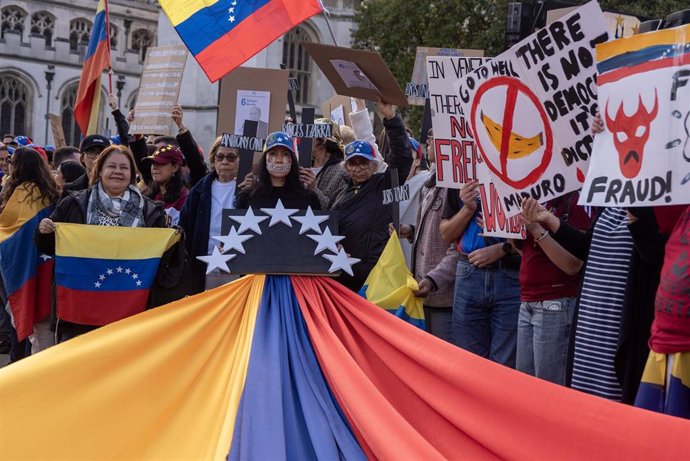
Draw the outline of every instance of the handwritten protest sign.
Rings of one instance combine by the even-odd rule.
[[[479,181],[479,194],[482,216],[484,223],[483,235],[490,237],[508,238],[515,239],[524,240],[527,235],[526,227],[522,224],[519,215],[507,216],[504,210],[500,196],[493,183],[488,169],[484,163],[480,160],[477,165],[477,173]]]
[[[485,54],[483,50],[468,50],[449,48],[417,47],[415,61],[410,82],[406,83],[405,94],[410,105],[424,106],[426,100],[429,96],[426,62],[427,57],[436,56],[453,56],[458,57],[462,56],[469,57],[481,57]]]
[[[177,103],[178,99],[188,52],[185,46],[165,46],[151,48],[147,55],[144,65],[135,109],[135,118],[130,127],[130,132],[137,134],[155,134],[166,135],[172,133],[172,120],[170,116],[172,106]]]
[[[47,114],[51,129],[53,137],[54,145],[58,148],[63,147],[67,145],[65,138],[63,129],[62,124],[62,117],[54,114]]]
[[[489,58],[443,57],[428,57],[427,60],[430,104],[433,130],[434,130],[434,146],[437,174],[437,183],[438,187],[458,188],[463,184],[471,180],[477,179],[476,166],[478,159],[478,153],[467,114],[462,107],[458,91],[460,83],[466,75],[488,62]]]
[[[690,24],[682,27],[633,36],[600,45],[596,48],[601,118],[604,123],[604,132],[596,136],[591,163],[579,203],[601,206],[631,207],[690,203],[690,188],[687,184],[690,180]]]
[[[596,2],[590,2],[527,38],[487,64],[470,72],[459,84],[458,101],[463,114],[467,117],[479,151],[490,172],[508,217],[520,213],[522,197],[531,197],[543,202],[580,188],[584,182],[593,142],[590,128],[593,117],[598,109],[595,78],[594,45],[607,39],[606,27],[601,10]]]

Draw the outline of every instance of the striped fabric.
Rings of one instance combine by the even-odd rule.
[[[627,226],[626,211],[622,209],[606,208],[596,223],[586,267],[580,301],[576,333],[572,382],[572,388],[615,401],[622,400],[622,391],[615,372],[614,361],[619,335],[623,302],[627,282],[628,270],[633,250],[633,242]]]

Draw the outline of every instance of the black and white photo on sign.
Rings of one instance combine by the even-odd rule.
[[[257,121],[258,125],[256,138],[265,139],[268,134],[268,122],[270,114],[270,100],[271,94],[269,91],[237,90],[235,125],[235,134],[242,135],[243,133],[245,120]]]
[[[356,63],[344,60],[331,60],[330,62],[344,83],[349,88],[360,88],[379,91],[375,85]]]

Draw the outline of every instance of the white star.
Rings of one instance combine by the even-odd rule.
[[[113,275],[113,270],[111,269],[107,269],[107,275]]]
[[[122,273],[123,269],[122,267],[117,267],[116,269],[118,273]]]
[[[234,7],[230,7],[228,10],[229,13],[234,13]]]
[[[299,233],[300,236],[309,230],[313,230],[321,234],[320,224],[328,219],[327,215],[316,216],[313,212],[310,206],[309,206],[306,211],[304,216],[293,216],[292,219],[302,224]]]
[[[237,1],[235,0],[231,2],[232,7],[233,6],[236,6],[237,5]]]
[[[100,274],[99,276],[99,280],[103,281],[106,278],[104,274]]]
[[[132,271],[128,268],[126,269],[125,270],[125,274],[128,274],[128,276],[131,272]]]
[[[226,263],[237,256],[235,254],[231,254],[223,255],[218,248],[219,247],[214,247],[212,255],[204,256],[197,256],[197,259],[204,262],[208,265],[206,273],[207,274],[211,273],[216,267],[230,274],[230,270]]]
[[[327,254],[321,255],[325,258],[331,261],[331,265],[329,269],[329,273],[332,273],[336,271],[341,269],[347,273],[351,276],[353,276],[353,272],[351,266],[356,263],[360,262],[360,259],[354,258],[350,258],[342,247],[336,254]]]
[[[95,286],[96,288],[100,288],[101,287],[101,283],[99,282],[95,282]]]
[[[261,208],[261,211],[271,216],[271,219],[269,223],[269,228],[281,222],[285,224],[289,227],[292,227],[292,224],[290,220],[290,216],[298,212],[298,209],[285,209],[280,198],[277,203],[275,208]]]
[[[314,255],[316,255],[322,251],[328,249],[334,252],[338,252],[338,248],[336,244],[345,238],[344,236],[332,235],[329,227],[326,227],[322,235],[314,234],[308,234],[307,236],[318,243],[316,250],[314,251]]]
[[[52,257],[48,255],[44,254],[41,254],[40,257],[44,262],[48,260],[52,259]]]
[[[236,22],[235,21],[235,17],[231,15],[229,18],[229,21],[232,23]]]
[[[138,274],[134,273],[132,276],[132,278],[136,280],[137,278],[138,280]]]
[[[136,283],[137,286],[141,286],[142,283],[141,280],[138,280]]]
[[[240,235],[243,231],[250,230],[255,232],[260,235],[262,234],[259,224],[269,218],[265,216],[258,216],[254,215],[252,208],[250,206],[244,216],[230,216],[230,219],[240,224],[239,228],[237,231]]]
[[[245,255],[245,251],[243,246],[243,242],[253,237],[252,235],[239,235],[236,230],[234,225],[232,226],[229,234],[225,236],[213,236],[212,238],[222,243],[223,249],[223,254],[234,249]]]

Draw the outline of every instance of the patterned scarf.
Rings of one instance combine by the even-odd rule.
[[[101,181],[98,181],[96,185],[91,192],[87,209],[87,223],[93,225],[117,226],[126,227],[144,227],[143,216],[144,199],[138,189],[131,184],[121,197],[110,197],[104,190]]]

